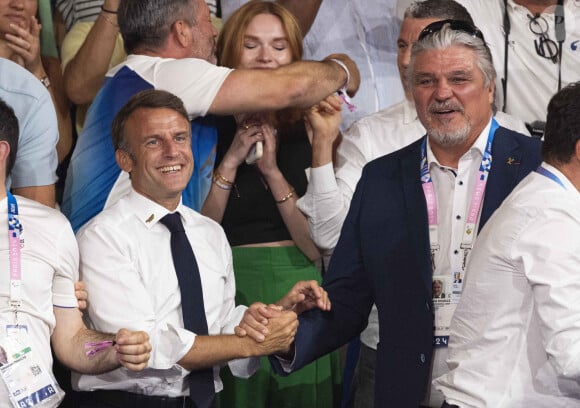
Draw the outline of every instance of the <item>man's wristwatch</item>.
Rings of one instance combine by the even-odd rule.
[[[43,76],[45,77],[40,78],[40,82],[47,88],[49,88],[51,84],[50,80],[48,76]]]

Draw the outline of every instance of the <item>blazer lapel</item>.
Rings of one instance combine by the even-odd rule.
[[[400,161],[406,212],[407,223],[412,242],[413,250],[416,254],[414,269],[419,272],[424,283],[427,291],[430,291],[432,286],[432,276],[430,254],[430,247],[428,231],[428,222],[426,202],[421,185],[420,176],[420,144],[415,143],[417,148],[412,150],[410,154],[403,156]]]

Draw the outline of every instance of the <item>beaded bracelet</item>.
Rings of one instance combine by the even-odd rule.
[[[295,191],[294,187],[290,186],[290,190],[287,195],[280,200],[278,200],[274,201],[278,204],[281,204],[287,201],[294,196]]]

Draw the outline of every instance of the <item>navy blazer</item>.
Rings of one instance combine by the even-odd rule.
[[[433,335],[432,276],[428,230],[427,208],[420,180],[420,140],[400,150],[366,164],[356,189],[339,240],[323,282],[332,302],[332,311],[324,313],[316,309],[300,316],[300,323],[295,343],[296,351],[294,370],[347,343],[364,329],[373,303],[377,305],[379,317],[379,344],[377,350],[375,400],[375,407],[417,407],[424,398],[430,373]],[[518,182],[541,163],[541,142],[500,127],[496,132],[492,148],[493,161],[486,188],[479,230]],[[276,359],[271,359],[276,372],[283,373]]]

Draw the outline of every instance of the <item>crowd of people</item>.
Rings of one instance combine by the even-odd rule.
[[[576,307],[580,281],[580,159],[580,3],[576,0],[277,0],[0,0],[0,221],[5,227],[0,249],[0,407],[195,408],[383,408],[580,407],[580,307]]]

